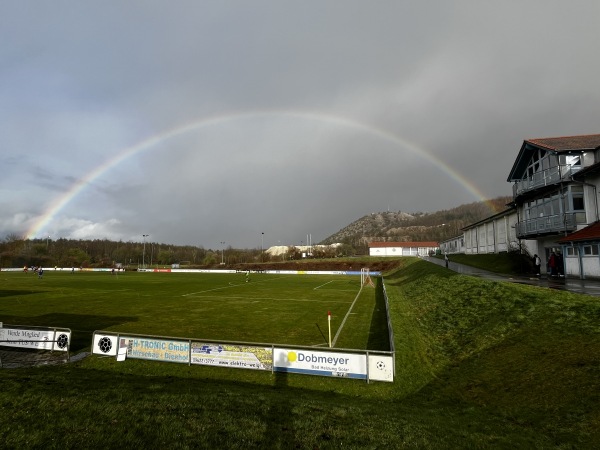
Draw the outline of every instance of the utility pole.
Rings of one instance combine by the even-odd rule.
[[[145,238],[149,236],[149,234],[143,234],[143,253],[142,268],[146,269],[145,268]]]

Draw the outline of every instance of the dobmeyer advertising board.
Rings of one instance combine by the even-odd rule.
[[[365,354],[360,354],[325,351],[316,351],[301,349],[295,349],[275,348],[273,357],[274,361],[274,371],[318,375],[325,376],[367,379],[367,363]]]
[[[208,365],[235,368],[241,368],[259,370],[272,370],[273,363],[272,348],[268,347],[207,343],[193,342],[191,350],[191,364]]]
[[[42,350],[68,351],[68,345],[70,338],[70,331],[61,331],[38,329],[8,328],[0,328],[0,345],[4,346]]]

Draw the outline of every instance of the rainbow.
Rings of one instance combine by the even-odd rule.
[[[44,234],[42,232],[60,211],[64,208],[82,191],[96,179],[128,158],[150,149],[173,138],[198,130],[242,119],[267,118],[288,118],[300,120],[310,120],[350,129],[373,136],[401,147],[432,163],[453,180],[460,184],[478,200],[486,203],[486,198],[475,185],[443,161],[421,147],[388,131],[360,122],[345,117],[312,112],[276,110],[268,111],[234,113],[200,119],[183,124],[150,137],[120,151],[113,157],[95,168],[73,184],[68,191],[54,200],[48,207],[43,214],[34,220],[33,224],[26,233],[26,239],[33,239]]]

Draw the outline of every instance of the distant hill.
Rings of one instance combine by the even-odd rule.
[[[431,241],[440,242],[459,235],[464,227],[507,209],[507,204],[512,201],[512,197],[499,197],[485,202],[476,202],[462,205],[452,209],[429,213],[415,212],[417,213],[397,212],[379,212],[364,216],[345,227],[321,242],[322,244],[341,243],[349,244],[354,247],[365,246],[370,242],[377,241],[405,242],[412,241]]]

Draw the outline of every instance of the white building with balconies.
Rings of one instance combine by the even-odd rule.
[[[515,235],[517,239],[527,241],[529,252],[538,254],[542,258],[544,267],[552,252],[564,253],[565,247],[563,238],[598,221],[598,180],[596,168],[600,168],[600,135],[585,135],[579,136],[533,139],[525,140],[514,163],[507,180],[513,183],[513,205],[516,211]]]

